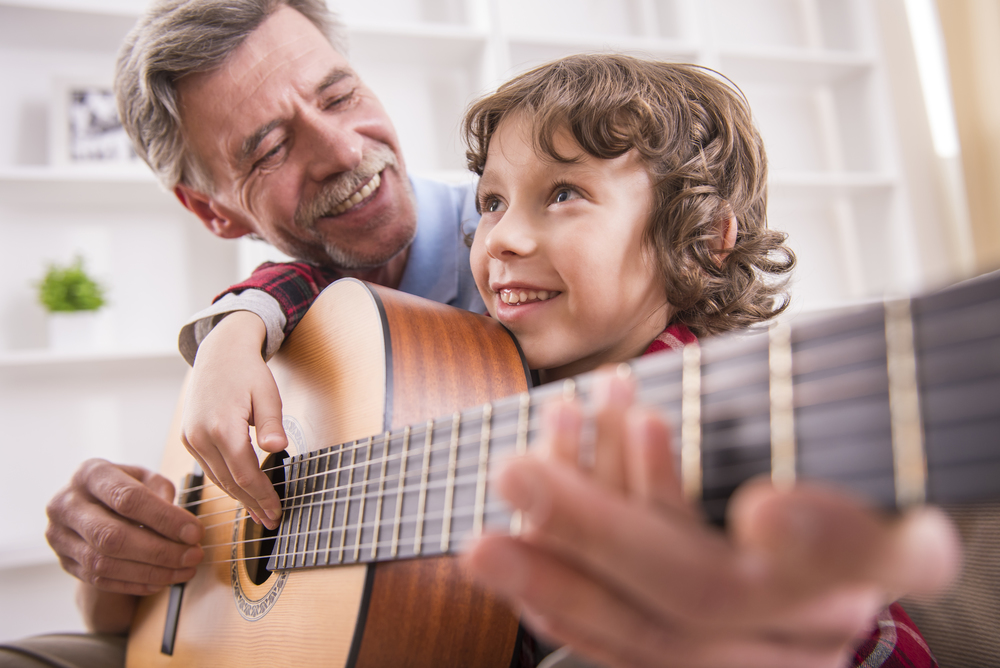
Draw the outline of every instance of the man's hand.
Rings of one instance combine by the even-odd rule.
[[[136,595],[149,595],[168,585],[189,580],[203,557],[199,544],[204,532],[201,524],[193,514],[173,504],[174,487],[165,477],[139,467],[118,465],[97,458],[83,463],[67,486],[50,501],[47,507],[49,522],[45,537],[59,557],[64,569],[82,581],[104,591]]]
[[[870,629],[875,614],[900,594],[938,591],[955,575],[959,559],[956,534],[941,512],[924,508],[898,518],[887,517],[843,493],[815,485],[800,485],[788,492],[775,491],[766,480],[746,484],[730,502],[727,535],[705,524],[683,500],[671,456],[668,426],[654,413],[632,409],[632,389],[617,379],[607,381],[597,419],[593,469],[585,471],[577,466],[582,418],[576,405],[560,404],[548,415],[547,456],[531,456],[511,462],[498,478],[499,492],[523,515],[525,530],[521,537],[485,536],[465,557],[474,575],[514,603],[534,630],[608,666],[769,666],[825,666],[843,668],[856,641]]]
[[[266,329],[261,319],[251,312],[237,311],[224,318],[201,343],[194,364],[185,402],[181,436],[185,445],[211,479],[232,497],[243,503],[255,521],[275,529],[281,514],[280,499],[260,467],[249,436],[249,426],[255,426],[258,446],[269,452],[279,452],[288,446],[282,424],[281,401],[273,376],[261,356],[261,348],[266,336]]]

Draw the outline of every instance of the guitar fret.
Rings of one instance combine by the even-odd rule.
[[[384,438],[384,443],[381,467],[374,525],[374,531],[372,540],[371,557],[374,561],[377,555],[377,549],[382,512],[384,488],[389,451],[390,435],[390,431],[386,430]]]
[[[575,380],[571,378],[568,378],[563,381],[562,387],[563,397],[566,400],[573,400],[576,396],[577,386]]]
[[[461,419],[461,414],[457,411],[453,417],[451,438],[445,495],[444,515],[443,520],[440,546],[443,553],[447,552],[449,548],[452,515],[453,509],[454,489],[458,444],[458,438]]]
[[[434,420],[432,419],[427,421],[423,463],[418,504],[418,513],[417,522],[415,530],[414,551],[414,555],[421,555],[423,529],[424,525],[426,500],[433,432],[434,428]]]
[[[303,455],[297,455],[293,461],[292,476],[295,481],[293,488],[293,506],[292,523],[294,527],[294,532],[295,538],[292,556],[292,567],[298,566],[298,557],[302,552],[299,547],[302,535],[301,526],[301,521],[303,512],[304,498],[303,492],[305,481],[301,474]]]
[[[519,403],[517,431],[515,447],[517,455],[522,456],[526,454],[527,450],[528,431],[531,400],[531,396],[529,392],[525,392],[520,395]],[[522,528],[522,514],[520,510],[515,510],[512,514],[510,525],[510,532],[512,536],[520,536]]]
[[[357,562],[359,558],[362,533],[362,528],[369,478],[371,455],[374,437],[369,437],[367,444],[364,472],[364,479],[361,485],[361,491],[358,516],[358,520],[355,539],[354,554],[354,561]]]
[[[397,556],[398,544],[402,514],[402,506],[404,485],[406,477],[406,472],[409,453],[409,446],[411,430],[410,426],[406,426],[404,429],[402,452],[399,477],[397,488],[396,505],[393,533],[390,549],[390,555],[394,558]]]
[[[889,400],[891,420],[893,463],[896,501],[898,507],[903,508],[925,502],[927,471],[917,378],[917,366],[910,299],[885,301],[885,329],[889,383]]]
[[[338,563],[343,563],[346,541],[348,520],[351,503],[351,488],[353,484],[354,470],[354,466],[356,461],[357,445],[358,441],[354,441],[351,447],[351,459],[348,474],[348,481],[346,487],[345,505],[340,540],[338,559]]]
[[[772,481],[776,488],[788,489],[794,484],[796,477],[796,446],[795,439],[791,333],[788,325],[775,323],[769,329],[768,350],[770,411],[771,453],[771,471]]]
[[[326,545],[326,563],[330,564],[330,554],[332,550],[332,542],[335,529],[335,521],[336,517],[337,501],[339,494],[339,486],[343,452],[343,446],[339,446],[337,453],[337,460],[333,490],[333,495],[330,519]],[[332,458],[333,452],[328,456]]]
[[[291,527],[291,507],[283,507],[283,516],[280,524],[277,545],[275,552],[275,562],[277,569],[283,569],[287,567],[287,556]],[[289,492],[291,478],[290,472],[285,484],[286,495],[286,501],[291,495]]]
[[[319,458],[311,455],[308,458],[306,468],[307,479],[305,484],[306,492],[310,499],[308,513],[306,519],[306,526],[305,549],[307,553],[311,552],[312,561],[312,565],[315,566],[317,562],[318,535],[314,537],[313,547],[310,551],[309,540],[312,533],[313,519],[314,510],[316,506],[316,498],[317,480],[319,473]],[[310,474],[310,470],[314,464],[316,473]],[[319,504],[320,514],[322,516],[322,504]],[[303,559],[304,565],[305,563],[307,554]]]
[[[483,409],[482,424],[477,479],[477,483],[474,516],[473,535],[478,537],[482,534],[485,500],[489,452],[490,432],[493,407],[491,403],[486,403]]]
[[[681,473],[683,493],[688,500],[697,501],[702,497],[701,430],[701,358],[700,349],[696,343],[684,346],[682,353],[682,366]]]

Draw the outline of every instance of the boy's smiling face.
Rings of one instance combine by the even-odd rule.
[[[543,380],[556,380],[639,355],[667,324],[671,310],[651,252],[642,240],[652,208],[652,186],[641,160],[634,151],[610,161],[587,155],[566,131],[554,136],[554,147],[561,156],[578,158],[572,163],[558,162],[534,149],[530,126],[519,113],[504,120],[491,138],[484,171],[477,190],[482,216],[471,252],[472,271],[490,314],[515,333],[531,368],[545,370]]]

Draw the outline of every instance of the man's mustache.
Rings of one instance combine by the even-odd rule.
[[[360,163],[354,170],[337,175],[324,185],[320,192],[310,200],[300,203],[295,214],[295,225],[301,229],[314,229],[316,220],[327,215],[352,195],[364,184],[387,167],[397,167],[396,154],[385,144],[378,144],[366,150]]]

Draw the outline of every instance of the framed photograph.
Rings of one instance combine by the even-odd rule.
[[[57,166],[78,165],[127,165],[140,163],[131,143],[118,118],[113,90],[110,82],[98,80],[93,81],[58,79],[53,82],[53,98],[50,120],[50,163]]]

